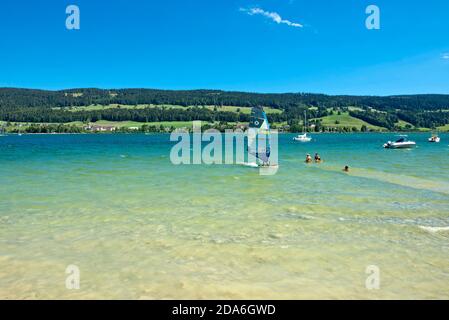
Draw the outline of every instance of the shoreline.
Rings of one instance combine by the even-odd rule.
[[[139,134],[144,135],[167,134],[171,134],[171,132],[142,132],[136,130],[136,132],[90,132],[68,133],[20,133],[21,135],[99,135],[113,135],[120,134],[131,135],[129,134],[137,135]],[[391,134],[396,135],[419,134],[428,134],[434,131],[380,131],[362,132],[358,132],[306,132],[310,135],[321,135],[326,134],[339,135],[370,134]],[[296,135],[301,134],[304,132],[278,132],[279,135]],[[18,133],[10,133],[7,132],[0,135],[1,136],[17,136],[20,134]],[[449,134],[449,131],[445,131],[438,134]]]

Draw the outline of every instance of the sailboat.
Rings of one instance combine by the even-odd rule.
[[[307,136],[306,127],[307,129],[307,112],[305,109],[304,116],[304,127],[303,134],[298,135],[298,136],[293,138],[293,140],[301,142],[309,142],[313,139],[311,137]]]
[[[279,165],[270,163],[271,150],[270,141],[271,137],[270,130],[270,126],[265,112],[264,112],[262,107],[253,107],[251,113],[250,122],[248,132],[248,153],[254,157],[254,161],[245,163],[246,166],[255,167],[260,167],[267,168],[272,167],[276,167]]]

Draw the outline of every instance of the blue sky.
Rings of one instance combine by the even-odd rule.
[[[42,1],[2,0],[0,4],[0,86],[57,89],[77,87],[119,88],[134,87],[170,89],[189,89],[208,88],[229,90],[268,92],[315,92],[331,94],[363,94],[376,95],[426,93],[449,93],[449,0],[410,1],[400,0],[271,0],[248,1],[244,0],[166,0],[162,1],[50,0]],[[365,26],[365,8],[372,3],[381,9],[381,30],[367,30]],[[81,29],[74,31],[65,29],[66,7],[71,4],[79,5],[81,13]]]

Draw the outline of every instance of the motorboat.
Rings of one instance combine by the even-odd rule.
[[[416,146],[416,142],[408,140],[406,136],[402,136],[401,138],[393,142],[392,141],[388,141],[385,145],[384,143],[384,148],[391,149],[403,149],[412,148]]]

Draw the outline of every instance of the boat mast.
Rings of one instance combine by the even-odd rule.
[[[304,115],[304,122],[303,131],[305,135],[307,132],[307,111],[305,108]]]

